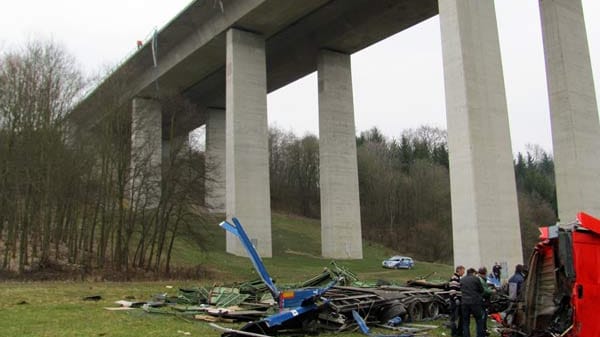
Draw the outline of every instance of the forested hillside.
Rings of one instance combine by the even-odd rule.
[[[400,252],[414,255],[418,259],[451,263],[452,259],[452,238],[449,176],[448,171],[448,150],[445,130],[424,126],[414,130],[400,130],[398,139],[388,139],[376,128],[361,133],[357,140],[357,148],[363,237],[368,240],[381,243]],[[318,139],[313,135],[298,136],[278,129],[270,129],[271,159],[271,188],[272,206],[277,209],[312,217],[319,218],[319,200]],[[554,182],[553,163],[551,156],[538,147],[533,147],[525,153],[519,153],[515,161],[515,170],[525,258],[529,255],[538,235],[537,226],[552,224],[556,221],[556,202]]]

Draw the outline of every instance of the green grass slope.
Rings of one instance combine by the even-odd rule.
[[[304,280],[313,275],[320,273],[332,260],[319,257],[321,253],[320,222],[316,220],[273,212],[272,221],[273,258],[263,258],[263,260],[270,274],[280,282],[290,283]],[[225,253],[225,232],[217,225],[222,219],[216,217],[207,221],[198,232],[202,233],[203,243],[203,248],[188,235],[182,235],[175,244],[172,260],[173,266],[186,266],[201,265],[212,272],[216,279],[225,279],[235,281],[245,280],[256,277],[250,260],[246,257],[240,257]],[[380,245],[369,242],[363,242],[363,260],[340,260],[336,262],[356,273],[362,281],[384,279],[392,281],[402,281],[427,276],[431,279],[447,280],[452,272],[451,266],[417,261],[413,270],[386,270],[381,267],[381,261],[392,255],[404,253],[392,251]]]

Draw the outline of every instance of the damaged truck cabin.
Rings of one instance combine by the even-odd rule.
[[[576,222],[565,226],[554,226],[541,228],[541,239],[530,259],[529,270],[522,301],[516,303],[516,307],[507,317],[506,324],[520,331],[518,335],[542,336],[600,337],[600,321],[598,313],[600,302],[600,220],[582,212],[578,214]]]

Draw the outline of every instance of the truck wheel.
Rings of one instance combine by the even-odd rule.
[[[431,302],[424,305],[424,318],[433,319],[434,319],[439,315],[440,309],[439,304],[435,302]]]
[[[414,302],[409,305],[408,310],[408,314],[412,322],[418,321],[422,320],[423,316],[423,304],[420,302]]]
[[[391,303],[393,304],[387,306],[382,309],[379,315],[379,317],[380,323],[385,324],[390,320],[398,316],[404,317],[407,313],[406,309],[404,305],[400,303]]]

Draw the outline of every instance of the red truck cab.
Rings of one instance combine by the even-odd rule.
[[[573,233],[573,262],[576,273],[574,284],[572,289],[573,323],[572,336],[585,337],[600,336],[600,315],[598,315],[600,303],[600,220],[593,217],[585,213],[579,213],[578,218],[580,225],[588,231],[575,230]]]
[[[600,305],[600,220],[582,212],[577,215],[577,222],[564,226],[554,226],[541,228],[541,239],[529,261],[529,274],[526,280],[520,318],[520,330],[530,336],[549,336],[600,337],[600,317],[598,313]]]

